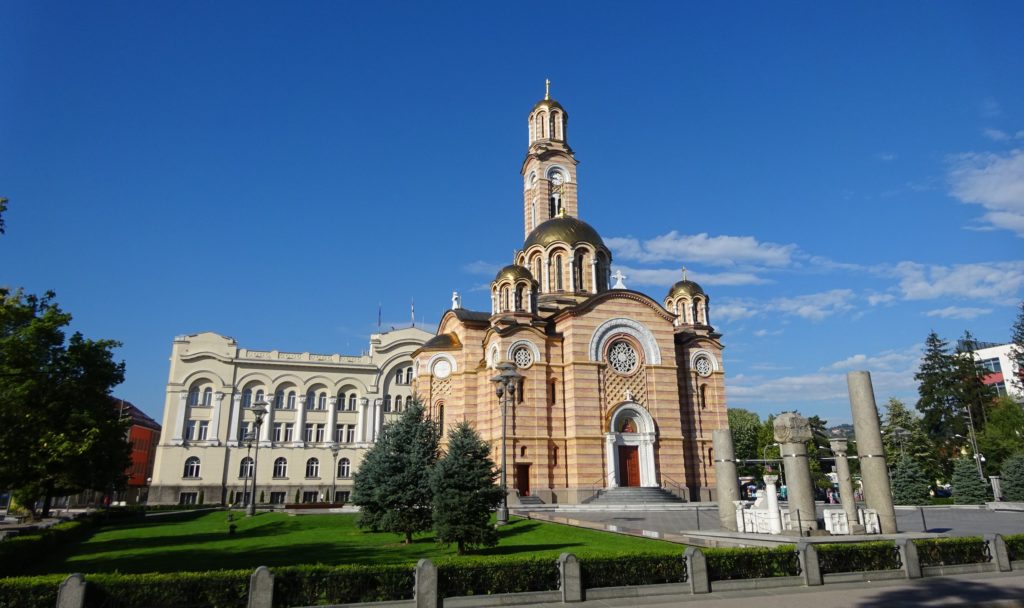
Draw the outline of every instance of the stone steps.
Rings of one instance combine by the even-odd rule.
[[[681,498],[659,487],[619,487],[600,490],[597,495],[582,502],[592,505],[625,505],[648,504],[676,504],[684,502]]]

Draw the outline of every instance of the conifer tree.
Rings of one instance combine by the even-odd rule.
[[[458,555],[463,555],[467,548],[496,546],[498,539],[497,531],[490,520],[490,512],[501,504],[503,490],[497,483],[498,473],[490,456],[490,446],[480,438],[468,422],[462,421],[450,429],[447,452],[435,465],[430,479],[433,493],[433,525],[437,541],[444,544],[457,543]]]
[[[940,474],[934,445],[922,428],[921,419],[899,399],[891,398],[885,405],[882,428],[883,442],[888,463],[898,463],[903,456],[913,459],[916,463],[929,478],[935,478]]]
[[[1024,454],[1019,454],[1009,458],[1004,461],[1001,472],[1001,482],[1004,500],[1016,502],[1024,502]]]
[[[956,354],[953,359],[954,391],[959,415],[966,416],[969,410],[976,432],[981,430],[987,422],[989,409],[998,395],[992,386],[984,384],[983,379],[987,372],[981,367],[979,359],[973,353],[978,349],[978,345],[971,332],[965,331],[963,337],[958,341]]]
[[[892,483],[892,491],[894,503],[898,505],[915,505],[927,503],[929,495],[930,479],[916,462],[910,456],[905,455],[898,460],[893,472]]]
[[[375,445],[368,450],[354,480],[352,502],[361,508],[359,526],[377,531],[385,531],[404,534],[406,544],[410,544],[414,533],[426,531],[431,528],[432,493],[429,481],[432,468],[437,460],[439,436],[437,424],[425,417],[423,407],[417,400],[402,413],[399,419],[385,425]]]
[[[1012,332],[1011,341],[1012,345],[1010,355],[1013,370],[1004,370],[1004,374],[1011,377],[1007,380],[1012,383],[1020,390],[1024,393],[1024,300],[1019,305],[1018,315],[1012,328]]]
[[[954,460],[952,478],[954,504],[976,505],[985,503],[988,499],[988,488],[985,482],[980,479],[975,462],[970,458],[961,457]]]

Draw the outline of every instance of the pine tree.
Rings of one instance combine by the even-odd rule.
[[[385,531],[404,534],[406,544],[411,544],[413,533],[430,530],[432,521],[431,512],[432,498],[430,475],[438,455],[439,432],[436,423],[425,418],[422,405],[416,400],[397,420],[385,425],[375,445],[367,451],[359,470],[355,475],[352,502],[361,508],[359,526],[377,531]]]
[[[1008,501],[1017,502],[1024,502],[1024,454],[1019,454],[1009,458],[1004,461],[1001,472],[1001,483],[1004,499]]]
[[[937,477],[940,469],[936,456],[936,450],[931,440],[923,431],[921,419],[901,401],[891,397],[885,405],[886,412],[883,418],[882,433],[887,462],[897,464],[904,455],[912,459],[930,479]]]
[[[497,531],[490,521],[490,512],[501,504],[503,489],[496,484],[498,473],[490,456],[490,446],[480,438],[468,422],[464,421],[449,430],[448,451],[435,465],[431,477],[431,486],[433,493],[433,526],[437,541],[444,544],[457,543],[458,555],[463,555],[467,548],[496,546],[498,539]]]
[[[893,471],[892,484],[892,491],[894,503],[898,505],[915,505],[927,503],[929,497],[930,479],[918,464],[908,456],[904,455],[898,462]]]
[[[975,462],[970,458],[961,457],[956,459],[953,463],[952,481],[954,504],[975,505],[985,503],[988,499],[988,488],[985,482],[980,479]]]
[[[918,388],[919,398],[915,408],[922,414],[921,428],[934,445],[938,458],[940,476],[947,479],[950,474],[952,465],[951,459],[956,455],[955,435],[967,436],[967,426],[963,416],[957,410],[957,403],[954,384],[954,356],[949,353],[948,344],[933,331],[927,337],[920,368],[914,378],[920,383]]]
[[[963,337],[958,341],[956,354],[953,359],[954,393],[958,409],[957,413],[963,416],[967,416],[969,411],[976,432],[981,430],[987,424],[988,416],[988,410],[997,396],[994,387],[985,384],[982,380],[987,373],[980,365],[980,360],[973,354],[978,348],[977,342],[969,331],[965,331]]]
[[[1014,369],[1010,370],[1004,370],[1004,374],[1009,376],[1009,381],[1013,383],[1019,390],[1024,391],[1024,301],[1022,301],[1019,306],[1018,316],[1012,328],[1012,334],[1011,341],[1013,345],[1010,352],[1011,364]]]

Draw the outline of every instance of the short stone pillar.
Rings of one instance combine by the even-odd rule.
[[[738,531],[734,501],[739,501],[739,494],[738,479],[733,440],[730,429],[715,429],[712,434],[714,457],[714,466],[717,483],[717,501],[720,524],[723,529],[734,531]]]
[[[428,559],[420,559],[417,563],[415,571],[415,579],[414,600],[416,608],[438,608],[439,604],[438,597],[438,576],[436,566]]]
[[[849,393],[865,499],[868,508],[877,511],[882,534],[893,534],[897,532],[896,520],[891,491],[891,486],[881,433],[879,417],[869,371],[854,371],[847,374]]]
[[[850,524],[857,522],[857,510],[849,464],[847,456],[848,442],[846,438],[830,439],[830,447],[835,457],[835,462],[842,508],[846,515],[847,520]]]
[[[1001,489],[1001,476],[991,476],[989,477],[993,494],[993,501],[1000,501],[1004,498]]]
[[[813,485],[809,468],[806,442],[810,440],[812,436],[808,420],[797,413],[782,413],[773,420],[775,440],[780,443],[780,450],[785,471],[791,526],[796,526],[803,530],[817,530]]]
[[[918,551],[912,540],[903,538],[896,541],[897,546],[902,564],[902,569],[906,578],[911,579],[922,578],[922,573]]]
[[[249,592],[247,608],[272,608],[273,604],[274,577],[272,572],[265,566],[260,566],[253,573],[250,578]]]
[[[568,553],[562,553],[558,559],[558,565],[560,576],[560,589],[563,603],[583,601],[583,589],[580,565],[578,560],[575,555]]]
[[[75,573],[66,577],[61,583],[59,587],[56,605],[57,608],[83,608],[85,604],[86,582],[82,573]]]
[[[763,479],[765,483],[765,496],[767,504],[769,533],[774,535],[781,534],[782,530],[782,525],[779,507],[776,487],[776,483],[778,479],[778,475],[764,475]]]
[[[986,534],[983,539],[988,543],[990,552],[994,563],[996,563],[1000,572],[1006,572],[1011,571],[1011,562],[1007,546],[1003,537],[999,534]]]
[[[823,578],[818,557],[818,553],[816,547],[812,544],[802,540],[797,546],[798,557],[801,569],[801,576],[806,586],[819,586],[823,584]]]
[[[688,583],[690,588],[691,594],[707,594],[711,591],[708,573],[706,558],[699,548],[690,546],[684,551],[684,559],[686,564],[687,570]]]

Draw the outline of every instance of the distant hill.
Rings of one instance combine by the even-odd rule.
[[[840,424],[827,429],[830,437],[835,437],[854,438],[854,428],[852,424]]]

